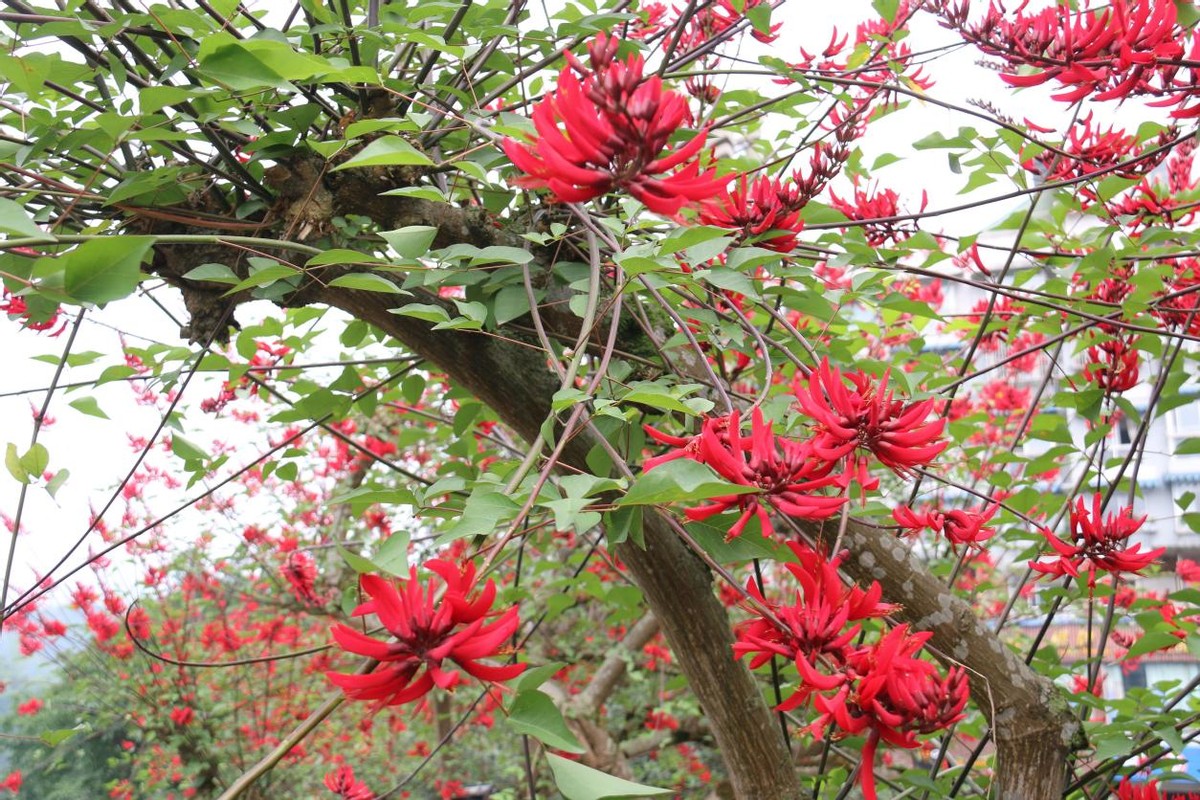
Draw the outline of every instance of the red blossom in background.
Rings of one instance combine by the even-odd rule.
[[[461,568],[450,561],[432,560],[424,566],[444,582],[445,592],[439,597],[439,581],[431,577],[426,585],[420,582],[413,567],[407,580],[395,582],[373,575],[362,575],[362,589],[371,599],[354,609],[352,616],[375,615],[395,640],[380,641],[344,624],[332,627],[333,639],[343,650],[383,662],[382,668],[365,675],[327,673],[329,679],[351,699],[376,701],[376,707],[406,703],[426,695],[434,686],[449,690],[464,682],[459,671],[445,668],[450,661],[469,675],[486,682],[507,681],[524,671],[526,664],[495,666],[482,663],[478,660],[498,656],[519,625],[516,605],[497,616],[492,610],[497,591],[492,579],[476,594],[474,565],[469,562]]]
[[[9,773],[0,784],[0,788],[8,791],[15,795],[19,793],[23,782],[22,774],[20,770],[16,770]]]
[[[740,518],[729,529],[726,538],[731,539],[740,535],[752,517],[758,516],[764,537],[770,535],[774,529],[764,504],[790,515],[804,519],[824,519],[837,512],[846,498],[809,494],[834,483],[828,476],[830,464],[815,455],[808,444],[772,434],[772,423],[765,422],[760,409],[755,409],[752,415],[752,433],[748,440],[741,436],[739,414],[735,411],[727,417],[705,419],[700,435],[687,439],[667,436],[647,427],[652,436],[668,443],[676,443],[677,450],[649,460],[646,470],[673,458],[684,457],[709,465],[729,483],[758,489],[757,493],[718,497],[703,505],[685,510],[688,519],[701,520],[732,509],[741,510]]]
[[[281,572],[295,597],[303,603],[311,605],[319,604],[321,600],[315,589],[315,583],[318,575],[316,565],[311,555],[305,552],[294,551],[290,553],[281,568]]]
[[[324,785],[342,800],[372,800],[376,795],[364,782],[356,780],[353,769],[348,765],[343,765],[326,774],[324,778]]]
[[[1136,386],[1139,378],[1138,352],[1134,346],[1138,336],[1104,341],[1087,349],[1088,362],[1083,369],[1083,378],[1112,393],[1121,393]]]
[[[525,188],[548,188],[558,202],[584,202],[616,189],[624,189],[654,212],[672,217],[686,204],[708,200],[720,194],[729,178],[718,178],[714,168],[702,172],[698,161],[693,160],[705,143],[706,127],[676,150],[664,152],[671,135],[692,118],[684,95],[665,89],[659,76],[643,78],[644,62],[640,54],[631,55],[623,62],[615,60],[619,40],[600,34],[589,46],[590,70],[568,53],[569,66],[561,71],[557,88],[535,106],[532,117],[536,132],[527,145],[510,138],[501,144],[513,164],[526,174],[514,181]]]
[[[175,706],[168,715],[172,723],[180,727],[185,727],[191,724],[194,719],[194,711],[191,707],[183,706]]]
[[[60,310],[56,308],[47,318],[39,320],[35,318],[28,307],[27,301],[23,297],[11,294],[7,287],[0,286],[0,313],[5,313],[11,318],[19,320],[24,328],[38,332],[51,331],[50,336],[57,337],[66,329],[67,319],[62,319]]]
[[[43,708],[43,702],[37,698],[31,698],[31,699],[17,706],[17,714],[24,716],[34,716]]]
[[[1134,519],[1131,507],[1123,507],[1119,512],[1111,513],[1105,518],[1102,513],[1103,493],[1096,493],[1093,497],[1090,513],[1082,497],[1077,498],[1070,511],[1071,540],[1064,541],[1043,528],[1042,533],[1059,557],[1050,562],[1031,561],[1029,567],[1041,573],[1060,577],[1067,575],[1079,579],[1082,572],[1086,572],[1089,589],[1095,588],[1097,571],[1118,574],[1124,572],[1140,573],[1166,551],[1163,547],[1140,553],[1141,544],[1128,545],[1128,538],[1139,529],[1146,518]]]
[[[861,372],[843,374],[824,359],[818,367],[811,371],[806,382],[796,379],[793,389],[799,408],[812,419],[815,433],[812,443],[813,453],[832,464],[846,457],[845,482],[855,478],[866,490],[876,488],[879,479],[867,479],[866,466],[868,453],[901,477],[909,477],[915,468],[928,465],[948,444],[937,441],[945,426],[944,418],[926,422],[935,405],[934,398],[910,404],[896,399],[888,389],[890,372],[886,372],[877,386],[873,377]]]
[[[1179,558],[1176,563],[1174,571],[1179,578],[1185,582],[1190,583],[1200,583],[1200,564],[1192,560],[1185,558]]]

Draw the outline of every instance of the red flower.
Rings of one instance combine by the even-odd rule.
[[[1116,573],[1125,572],[1138,573],[1156,560],[1166,549],[1162,548],[1140,553],[1141,544],[1128,545],[1127,539],[1142,526],[1146,518],[1133,519],[1131,507],[1123,507],[1119,512],[1103,518],[1102,511],[1103,495],[1097,492],[1093,497],[1092,507],[1090,515],[1081,496],[1070,511],[1071,541],[1064,541],[1043,528],[1042,533],[1059,557],[1051,562],[1031,561],[1029,566],[1038,572],[1056,576],[1069,575],[1079,580],[1081,571],[1087,571],[1089,589],[1095,588],[1097,571]]]
[[[901,215],[898,202],[900,197],[894,190],[888,189],[880,190],[876,187],[869,193],[863,190],[855,181],[853,200],[844,200],[831,191],[830,196],[830,204],[851,220],[863,222],[862,226],[868,244],[874,247],[881,246],[889,241],[898,244],[910,237],[918,231],[913,222],[894,221],[889,219]],[[927,196],[923,191],[920,211],[925,211],[928,200]]]
[[[1121,393],[1136,386],[1139,378],[1138,352],[1133,346],[1138,337],[1130,337],[1107,340],[1088,348],[1087,352],[1088,364],[1084,366],[1083,375],[1085,379],[1112,393]]]
[[[0,787],[11,792],[15,795],[19,793],[23,781],[22,774],[18,769],[9,773],[0,784]]]
[[[1184,558],[1179,558],[1176,563],[1175,572],[1180,579],[1188,583],[1196,583],[1200,582],[1200,564],[1192,560]]]
[[[820,669],[823,664],[837,671],[848,661],[850,651],[862,630],[857,620],[885,616],[896,610],[897,606],[881,602],[882,589],[876,581],[865,591],[856,586],[846,587],[838,572],[844,553],[828,560],[817,552],[797,542],[789,541],[788,545],[799,562],[783,564],[800,585],[793,604],[775,604],[765,599],[754,581],[747,582],[748,593],[769,609],[785,629],[757,611],[760,617],[740,624],[736,631],[735,656],[739,658],[752,654],[749,666],[754,670],[777,655],[795,663],[802,679],[802,684],[793,695],[778,707],[784,711],[792,710],[806,701],[812,692],[836,688],[844,680],[840,673],[827,674]]]
[[[527,174],[514,182],[526,188],[548,188],[559,202],[584,202],[618,188],[625,189],[654,212],[670,216],[676,214],[685,203],[707,200],[720,192],[729,179],[716,177],[715,168],[701,172],[699,163],[692,160],[704,145],[707,127],[673,152],[663,152],[670,138],[691,116],[684,95],[664,89],[660,77],[643,78],[644,61],[640,55],[632,55],[624,62],[614,60],[619,40],[599,34],[589,47],[591,70],[567,53],[571,66],[562,69],[556,90],[536,104],[532,117],[537,133],[527,145],[506,138],[501,145],[515,166]]]
[[[824,519],[836,512],[845,501],[845,497],[833,497],[807,494],[834,483],[828,476],[829,465],[815,456],[808,444],[773,435],[770,424],[764,421],[761,410],[755,409],[752,416],[752,432],[749,441],[742,438],[738,411],[726,417],[705,419],[700,436],[687,439],[666,436],[650,429],[651,435],[671,443],[680,442],[678,451],[651,460],[653,466],[675,457],[687,457],[708,465],[729,482],[759,489],[758,493],[717,497],[707,504],[685,510],[688,519],[701,520],[734,508],[741,510],[741,516],[729,530],[727,540],[738,536],[752,517],[758,516],[765,537],[774,531],[763,502],[789,515],[805,519]]]
[[[802,195],[795,184],[788,186],[776,178],[761,175],[749,184],[744,175],[739,179],[733,191],[702,206],[699,217],[701,224],[740,230],[742,236],[758,246],[780,252],[788,252],[795,248],[797,233],[804,227],[798,210],[810,199]]]
[[[405,704],[428,693],[435,686],[450,690],[464,681],[459,672],[445,667],[451,661],[467,673],[483,681],[506,681],[522,673],[526,664],[496,666],[480,663],[479,659],[498,655],[506,640],[515,632],[519,624],[515,605],[488,623],[497,590],[491,579],[475,595],[475,568],[470,562],[462,568],[448,561],[432,560],[425,565],[445,582],[445,593],[438,599],[438,582],[432,578],[423,586],[413,568],[408,579],[397,583],[369,574],[361,577],[362,590],[372,598],[355,609],[352,616],[376,615],[395,641],[379,641],[343,624],[332,627],[334,639],[343,650],[384,662],[385,667],[367,675],[327,673],[329,679],[351,699],[376,701],[377,706]]]
[[[844,672],[845,680],[834,695],[816,694],[813,703],[819,716],[810,727],[815,735],[821,735],[829,724],[834,724],[847,735],[867,733],[859,779],[864,799],[875,800],[874,765],[879,740],[905,748],[919,747],[917,736],[944,729],[960,720],[969,694],[965,671],[954,667],[943,678],[934,665],[914,657],[932,634],[926,633],[909,634],[908,625],[899,625],[884,636],[874,646],[859,648],[852,653]]]
[[[281,572],[288,583],[294,595],[300,602],[310,605],[320,604],[321,600],[315,589],[315,584],[317,576],[317,568],[312,556],[304,552],[292,551],[281,568]]]
[[[813,451],[818,457],[832,463],[844,457],[849,459],[845,476],[856,476],[865,489],[875,488],[879,481],[865,478],[866,455],[856,455],[856,451],[864,451],[871,454],[900,477],[907,477],[915,467],[928,465],[948,444],[936,441],[945,427],[945,419],[924,422],[936,404],[933,399],[907,404],[894,398],[887,388],[890,372],[885,372],[880,385],[876,386],[872,377],[860,372],[844,375],[825,359],[809,374],[806,386],[797,381],[793,388],[799,406],[815,423],[816,435],[812,441]]]
[[[995,503],[977,511],[957,509],[943,513],[927,507],[918,513],[907,506],[899,506],[893,510],[893,517],[900,526],[912,532],[927,528],[945,536],[957,551],[957,545],[982,547],[982,543],[991,537],[995,532],[993,528],[984,527],[999,509],[999,504]]]
[[[176,706],[170,712],[169,717],[173,724],[180,727],[184,727],[190,724],[194,719],[194,711],[191,707],[181,706]]]
[[[17,707],[17,711],[18,715],[25,715],[32,716],[37,714],[43,708],[43,702],[37,698],[32,698]]]
[[[1116,800],[1162,800],[1163,795],[1159,792],[1157,782],[1153,780],[1148,780],[1142,783],[1131,783],[1128,777],[1122,779],[1115,794]]]
[[[343,800],[372,800],[376,794],[363,782],[356,780],[352,768],[348,765],[342,765],[337,769],[326,774],[324,778],[325,786]]]

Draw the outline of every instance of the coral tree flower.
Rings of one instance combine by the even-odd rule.
[[[795,663],[801,684],[778,708],[789,711],[810,700],[817,715],[808,730],[818,737],[831,725],[836,726],[835,738],[865,734],[860,784],[865,799],[874,800],[874,760],[879,741],[905,748],[919,747],[917,737],[946,728],[962,718],[969,689],[964,671],[954,668],[942,677],[933,664],[916,657],[932,634],[910,632],[907,625],[899,625],[873,643],[863,643],[861,620],[890,614],[897,607],[883,602],[878,582],[867,589],[845,585],[837,571],[843,556],[828,559],[801,544],[788,542],[799,563],[784,565],[800,584],[793,604],[771,604],[751,581],[747,589],[770,613],[752,608],[757,617],[737,626],[734,653],[739,657],[752,655],[750,667],[758,667],[777,655]]]
[[[743,237],[755,239],[753,243],[764,248],[786,253],[796,247],[796,234],[804,227],[798,210],[808,202],[795,183],[788,185],[778,179],[762,175],[750,182],[743,176],[735,185],[734,189],[718,199],[705,204],[701,209],[699,223],[742,231]]]
[[[337,769],[326,774],[324,778],[325,786],[341,800],[372,800],[376,795],[364,782],[356,780],[353,769],[348,765],[342,765]]]
[[[1071,540],[1065,541],[1045,530],[1041,531],[1058,557],[1052,562],[1032,561],[1028,566],[1041,573],[1056,576],[1069,575],[1079,580],[1082,572],[1086,572],[1089,590],[1096,586],[1096,573],[1101,571],[1116,574],[1123,572],[1139,573],[1165,552],[1163,547],[1140,553],[1141,544],[1128,545],[1128,538],[1141,527],[1147,517],[1134,519],[1131,507],[1123,507],[1119,512],[1103,517],[1102,509],[1103,495],[1097,492],[1093,497],[1090,514],[1083,498],[1078,498],[1070,513]]]
[[[449,661],[468,674],[483,681],[507,681],[525,670],[525,664],[495,666],[482,663],[478,659],[496,656],[520,624],[515,605],[490,621],[497,588],[491,579],[475,594],[475,567],[469,563],[462,567],[448,561],[432,560],[424,566],[445,582],[445,593],[438,598],[438,581],[432,577],[426,585],[419,581],[414,567],[408,578],[397,583],[374,575],[362,575],[361,586],[371,599],[355,608],[353,616],[375,615],[394,639],[382,642],[343,624],[332,627],[333,638],[343,650],[383,662],[383,668],[366,675],[327,673],[329,679],[351,699],[375,701],[378,706],[403,704],[422,697],[435,686],[449,690],[464,682],[459,671],[447,667]]]
[[[526,188],[548,188],[559,202],[584,202],[616,189],[624,189],[656,213],[673,216],[686,204],[707,200],[721,193],[729,178],[717,178],[715,169],[702,170],[694,158],[702,148],[708,131],[706,127],[674,151],[665,150],[671,135],[692,118],[684,95],[664,88],[659,76],[643,77],[644,59],[635,53],[622,62],[615,59],[620,39],[601,34],[588,46],[590,68],[567,53],[569,66],[562,70],[556,90],[537,103],[531,116],[537,133],[527,144],[506,138],[501,146],[515,166],[526,174],[514,182]]]
[[[985,527],[999,509],[999,503],[994,503],[980,510],[956,509],[944,512],[926,507],[918,512],[907,506],[899,506],[893,510],[893,518],[902,528],[914,533],[922,529],[927,528],[945,536],[956,551],[959,545],[970,547],[980,547],[995,533],[994,528]]]
[[[795,693],[778,708],[787,712],[804,703],[813,691],[832,689],[841,684],[841,675],[822,672],[822,664],[832,665],[835,669],[844,665],[861,631],[860,619],[885,616],[896,610],[897,606],[881,602],[882,589],[876,581],[865,591],[857,586],[846,586],[837,572],[845,554],[828,559],[802,544],[788,540],[787,545],[799,561],[783,565],[799,584],[793,604],[775,604],[765,599],[754,580],[748,581],[746,588],[748,593],[771,611],[776,620],[769,619],[753,608],[759,617],[739,624],[733,649],[736,657],[751,655],[750,668],[755,670],[776,655],[795,663],[803,681]]]
[[[936,441],[945,427],[945,419],[925,422],[935,404],[934,398],[908,404],[894,398],[888,388],[889,370],[877,387],[872,377],[862,372],[843,374],[825,359],[810,373],[806,385],[798,379],[793,388],[799,407],[814,420],[816,433],[811,445],[815,455],[829,462],[849,458],[846,476],[857,475],[864,489],[873,489],[879,481],[865,479],[866,453],[873,454],[878,461],[901,477],[908,477],[914,468],[928,465],[948,444]]]
[[[685,510],[688,519],[701,520],[735,508],[741,511],[740,517],[728,531],[727,540],[740,535],[752,517],[758,516],[764,536],[769,536],[774,530],[764,503],[786,514],[805,519],[826,519],[844,504],[846,498],[809,494],[835,482],[828,475],[830,465],[814,455],[808,444],[772,434],[772,423],[765,422],[761,410],[755,409],[752,415],[752,432],[748,440],[741,435],[739,414],[735,411],[727,417],[706,419],[698,436],[687,439],[667,436],[647,426],[646,430],[654,438],[677,447],[676,451],[647,461],[647,470],[672,458],[686,457],[709,466],[730,483],[758,489],[757,493],[716,497],[709,503]]]

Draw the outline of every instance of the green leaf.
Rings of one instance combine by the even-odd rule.
[[[18,203],[6,198],[0,198],[0,230],[24,237],[50,237],[33,222]]]
[[[518,733],[532,736],[548,746],[571,753],[580,754],[586,751],[569,729],[563,719],[560,711],[549,696],[537,689],[522,692],[513,701],[509,710],[508,725]]]
[[[1191,437],[1181,442],[1175,449],[1175,455],[1189,455],[1200,454],[1200,437]]]
[[[266,266],[262,266],[255,270],[250,276],[231,287],[225,294],[230,295],[252,288],[267,286],[280,280],[297,276],[301,274],[297,269],[283,264],[273,263]]]
[[[90,730],[90,726],[86,723],[81,723],[72,728],[43,731],[38,737],[48,745],[52,747],[56,746],[66,741],[79,733]]]
[[[226,284],[237,284],[239,280],[238,276],[227,265],[216,263],[205,263],[184,274],[182,278],[198,281],[205,281]]]
[[[389,574],[400,577],[407,577],[409,573],[408,557],[409,533],[405,531],[395,531],[382,544],[374,554],[371,560],[381,570]]]
[[[520,509],[519,505],[507,495],[490,487],[476,489],[467,499],[463,512],[442,538],[441,542],[469,536],[480,535],[491,533],[504,521],[512,519]]]
[[[439,230],[432,226],[407,226],[396,230],[384,231],[379,234],[401,258],[414,259],[425,255],[429,250]]]
[[[83,397],[70,402],[69,405],[82,413],[103,419],[110,419],[99,406],[97,401],[92,397]]]
[[[340,545],[337,545],[337,550],[347,564],[358,574],[373,574],[380,571],[378,567],[370,560],[361,556],[351,552]]]
[[[347,161],[333,168],[333,171],[359,167],[378,166],[433,166],[434,162],[415,148],[404,138],[394,135],[386,135],[372,142]]]
[[[15,444],[8,442],[5,455],[5,464],[10,474],[18,481],[24,484],[31,483],[30,476],[23,466]]]
[[[84,303],[102,304],[126,297],[134,291],[141,277],[140,265],[154,242],[150,237],[123,236],[107,236],[88,241],[61,257],[64,261],[64,290],[74,300]]]
[[[182,436],[177,434],[172,437],[171,445],[171,449],[174,454],[185,461],[203,461],[208,459],[208,454],[202,449]]]
[[[49,453],[46,447],[39,443],[35,443],[31,447],[20,459],[20,463],[31,479],[35,479],[40,478],[47,468],[50,460]]]
[[[534,690],[551,678],[567,664],[561,662],[553,662],[531,669],[527,669],[519,678],[516,686],[519,693],[526,692]]]
[[[638,477],[618,505],[647,505],[676,502],[687,502],[725,496],[754,493],[758,491],[757,487],[735,485],[724,481],[711,468],[690,459],[680,458],[662,464]]]
[[[604,800],[608,798],[638,798],[667,795],[671,794],[672,790],[651,787],[617,778],[561,757],[547,753],[546,757],[553,773],[557,787],[567,800]]]
[[[48,482],[45,487],[48,494],[53,498],[69,478],[70,473],[68,469],[64,468],[58,470]]]
[[[354,290],[396,294],[411,294],[402,289],[389,279],[375,273],[352,273],[337,277],[329,283],[329,287],[345,288]]]
[[[1180,643],[1180,639],[1165,631],[1149,631],[1142,636],[1130,647],[1125,656],[1125,660],[1133,659],[1147,653],[1170,648]]]
[[[411,303],[396,309],[391,309],[390,313],[417,318],[429,322],[445,323],[450,320],[448,312],[440,306],[432,304]]]

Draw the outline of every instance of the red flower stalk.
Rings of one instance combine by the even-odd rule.
[[[1042,532],[1058,557],[1052,562],[1032,561],[1029,566],[1040,573],[1057,576],[1069,575],[1077,579],[1086,571],[1089,590],[1095,588],[1096,573],[1101,571],[1117,574],[1123,572],[1139,573],[1165,552],[1162,547],[1146,552],[1140,552],[1141,544],[1128,545],[1128,538],[1141,527],[1147,517],[1134,519],[1131,507],[1125,507],[1104,519],[1102,512],[1103,495],[1097,492],[1093,497],[1090,514],[1082,497],[1078,498],[1070,513],[1071,541],[1064,541],[1043,528]]]
[[[1087,349],[1088,362],[1083,369],[1083,378],[1112,393],[1120,393],[1128,390],[1137,385],[1139,377],[1138,352],[1133,346],[1138,336],[1104,341]]]
[[[426,586],[419,581],[414,567],[408,579],[396,583],[371,574],[361,576],[362,590],[372,598],[355,609],[352,616],[375,615],[395,640],[379,641],[343,624],[332,627],[333,638],[343,650],[384,662],[384,667],[366,675],[327,673],[329,679],[351,699],[376,701],[376,707],[402,704],[420,698],[435,686],[449,690],[465,681],[457,670],[446,668],[449,661],[468,674],[483,681],[507,681],[525,670],[525,664],[495,666],[482,663],[478,660],[498,655],[519,624],[516,605],[489,622],[496,595],[495,583],[490,580],[475,594],[475,567],[469,563],[462,568],[448,561],[434,560],[424,565],[445,582],[445,593],[438,599],[438,582],[432,577]]]
[[[341,800],[372,800],[376,794],[363,782],[356,780],[352,768],[348,765],[342,765],[337,769],[326,774],[324,778],[325,786]]]
[[[877,387],[872,377],[862,372],[843,374],[824,358],[820,365],[809,374],[806,386],[797,379],[793,388],[799,407],[814,421],[816,435],[812,441],[812,449],[816,456],[832,463],[845,457],[849,459],[845,476],[856,475],[864,489],[874,488],[879,481],[865,478],[866,453],[873,454],[878,461],[901,477],[908,477],[915,467],[928,465],[948,444],[937,440],[945,426],[945,419],[925,421],[935,406],[934,398],[908,404],[894,398],[888,388],[889,370]]]
[[[837,511],[846,498],[808,494],[813,491],[833,484],[834,480],[828,477],[829,464],[814,455],[808,444],[774,435],[758,408],[752,414],[752,432],[749,441],[741,437],[739,413],[734,411],[727,417],[706,419],[698,436],[687,439],[666,436],[647,427],[652,436],[668,443],[677,443],[678,451],[653,459],[647,469],[672,458],[687,457],[710,466],[726,480],[737,485],[758,488],[758,493],[717,497],[707,504],[684,510],[690,520],[702,520],[734,508],[741,510],[741,516],[728,531],[727,540],[740,535],[752,517],[758,516],[764,537],[775,531],[763,503],[787,514],[804,519],[825,519]]]
[[[700,209],[699,223],[741,231],[741,237],[758,246],[780,252],[790,252],[796,246],[796,234],[804,227],[799,212],[810,198],[802,196],[796,184],[787,185],[778,179],[760,175],[749,183],[743,175],[733,189],[720,198],[707,203]]]
[[[526,145],[508,138],[501,145],[515,166],[527,174],[514,181],[525,188],[548,188],[559,202],[584,202],[616,189],[625,189],[654,212],[672,217],[684,204],[708,200],[721,192],[728,178],[717,178],[715,168],[701,172],[699,162],[692,160],[704,145],[707,127],[673,152],[663,152],[670,138],[691,116],[685,96],[663,88],[660,77],[643,78],[644,61],[640,55],[632,55],[623,62],[614,60],[619,39],[601,34],[589,46],[590,70],[568,53],[569,66],[562,70],[556,90],[537,103],[531,116],[537,133]]]
[[[752,670],[766,663],[775,655],[796,663],[802,682],[795,693],[779,706],[780,711],[789,711],[807,701],[812,692],[836,688],[844,679],[839,670],[846,664],[855,641],[861,632],[861,625],[853,623],[866,618],[886,616],[896,610],[897,606],[881,602],[882,589],[876,581],[865,591],[856,586],[846,586],[838,571],[845,554],[829,559],[802,544],[789,540],[788,545],[799,562],[783,564],[800,585],[793,604],[775,604],[765,598],[753,580],[747,582],[747,592],[770,610],[783,628],[756,609],[750,609],[759,616],[738,625],[733,651],[738,658],[752,655],[749,666]],[[828,675],[820,669],[823,664],[835,671]]]

